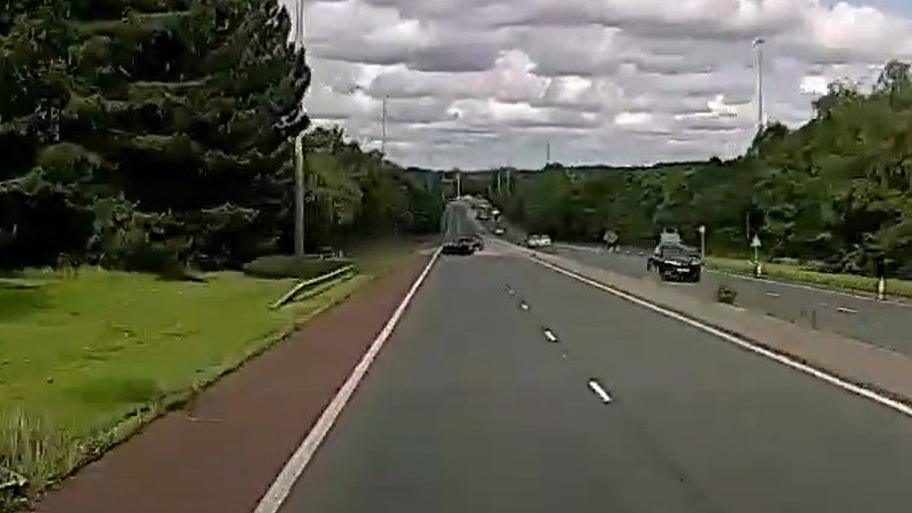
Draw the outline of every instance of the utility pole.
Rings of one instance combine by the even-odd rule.
[[[304,132],[303,130],[294,137],[295,177],[295,232],[294,236],[295,248],[295,256],[304,257],[305,228],[304,224],[305,206],[305,185],[304,162],[305,158],[304,145]],[[304,47],[304,22],[305,18],[304,9],[304,0],[295,0],[295,10],[296,20],[294,33],[296,46],[300,48]]]
[[[546,145],[546,165],[551,163],[551,144],[549,140]]]
[[[382,103],[381,128],[381,153],[385,155],[386,151],[387,127],[387,104],[388,96],[384,96]]]
[[[304,146],[303,141],[304,133],[302,130],[294,139],[295,167],[295,253],[297,257],[304,257],[304,214],[305,186],[304,163]]]
[[[705,261],[706,255],[706,225],[702,225],[697,229],[700,235],[701,245],[701,259]]]
[[[756,38],[753,43],[753,47],[756,51],[757,57],[757,83],[758,105],[758,133],[762,132],[765,126],[764,113],[763,84],[763,46],[766,41],[762,38]]]
[[[751,230],[750,211],[747,211],[745,221],[745,235],[747,240],[750,241],[752,233]]]
[[[456,175],[457,189],[457,199],[461,197],[462,196],[461,189],[461,172],[457,171]]]

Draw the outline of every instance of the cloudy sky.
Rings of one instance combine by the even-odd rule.
[[[495,166],[542,167],[549,142],[553,161],[569,164],[598,163],[627,164],[733,155],[743,151],[755,131],[757,117],[755,56],[751,43],[757,37],[765,38],[765,87],[767,118],[798,126],[812,116],[811,103],[832,79],[845,78],[869,85],[886,59],[912,57],[912,0],[854,0],[846,3],[827,0],[306,0],[306,42],[315,79],[305,104],[316,122],[342,124],[351,137],[373,148],[379,147],[382,98],[387,97],[387,152],[393,160],[408,165],[471,169]]]

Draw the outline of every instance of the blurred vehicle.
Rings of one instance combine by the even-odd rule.
[[[530,248],[535,248],[550,247],[552,243],[550,236],[546,235],[535,235],[533,234],[528,237],[526,241],[526,246]]]
[[[699,251],[679,243],[660,243],[656,248],[653,253],[647,260],[647,271],[655,270],[663,281],[682,281],[699,282],[701,278],[703,262],[700,256]]]
[[[484,250],[485,245],[484,244],[484,240],[482,236],[476,233],[472,236],[472,240],[474,251],[480,251]]]
[[[611,230],[607,230],[603,236],[603,240],[609,252],[613,252],[618,250],[619,244],[619,237],[616,231]]]
[[[501,236],[505,234],[505,229],[501,226],[496,226],[493,231],[494,235]]]
[[[672,227],[665,227],[660,235],[660,244],[674,244],[683,245],[683,241],[677,229]]]
[[[462,255],[472,255],[476,250],[477,244],[473,237],[460,237],[443,245],[443,254]]]

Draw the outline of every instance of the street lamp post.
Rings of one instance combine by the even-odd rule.
[[[295,198],[295,231],[294,235],[295,253],[296,257],[304,257],[304,250],[305,229],[304,222],[305,201],[304,150],[304,133],[302,129],[294,138]],[[295,44],[302,48],[304,44],[304,0],[295,0],[295,27],[294,34]]]
[[[763,46],[766,41],[762,38],[756,38],[753,43],[753,47],[756,51],[757,57],[757,83],[758,105],[758,133],[762,132],[765,124],[764,121],[764,110],[763,87]]]
[[[381,153],[385,155],[386,151],[387,128],[387,106],[388,96],[384,96],[382,103],[381,130]]]
[[[304,134],[302,130],[294,139],[295,169],[295,255],[298,257],[304,257],[304,214],[305,192],[304,181],[305,183],[304,170],[304,146],[303,142]]]
[[[701,259],[705,260],[706,256],[706,225],[702,225],[697,229],[700,234],[701,246]]]

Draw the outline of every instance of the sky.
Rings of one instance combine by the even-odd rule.
[[[306,0],[305,42],[314,79],[304,103],[316,124],[338,124],[365,147],[380,149],[382,101],[387,97],[387,155],[397,163],[427,167],[473,169],[507,166],[537,169],[546,163],[549,144],[552,161],[570,165],[602,163],[622,166],[742,154],[755,133],[758,121],[756,53],[751,42],[763,37],[765,119],[799,127],[813,115],[812,103],[832,80],[845,79],[869,88],[887,59],[912,59],[912,0],[833,1],[829,0]]]

